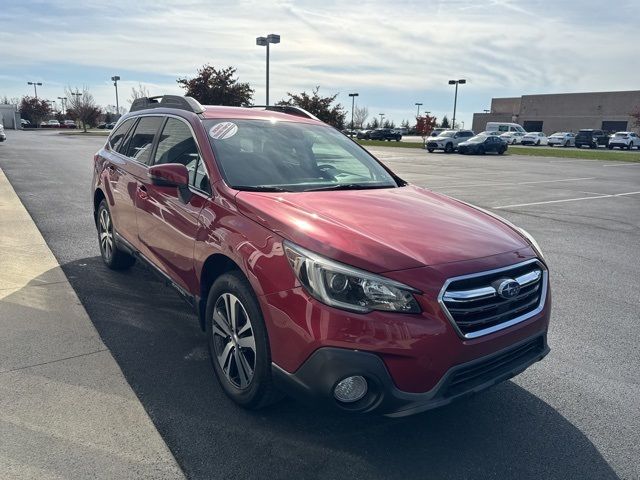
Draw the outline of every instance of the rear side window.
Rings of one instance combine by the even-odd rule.
[[[142,117],[136,126],[128,146],[126,156],[127,156],[141,163],[150,164],[151,152],[155,136],[162,122],[162,117],[154,116],[152,117]]]
[[[133,123],[134,119],[128,119],[122,123],[117,129],[113,131],[109,139],[109,144],[111,149],[117,151],[122,144],[125,138],[127,133],[131,127]]]
[[[158,145],[156,150],[154,164],[177,163],[185,165],[189,172],[190,184],[196,188],[210,193],[208,177],[195,140],[188,125],[183,121],[173,118],[168,118],[166,123],[159,138]]]

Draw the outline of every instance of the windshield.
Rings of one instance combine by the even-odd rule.
[[[442,132],[437,136],[442,137],[453,137],[458,132],[454,131],[445,131],[443,132]]]
[[[486,140],[487,136],[485,135],[477,135],[468,140],[468,142],[473,143],[482,143]]]
[[[328,126],[289,122],[274,122],[266,120],[252,120],[235,119],[231,120],[209,120],[203,122],[219,166],[228,185],[241,190],[286,191],[301,191],[343,189],[389,188],[399,186],[394,178],[378,161],[343,134]]]
[[[614,134],[615,137],[626,137],[629,135],[625,132],[619,132]]]
[[[567,134],[563,133],[555,133],[550,136],[552,137],[563,137]]]

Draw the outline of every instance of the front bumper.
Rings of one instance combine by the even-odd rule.
[[[545,332],[515,344],[495,353],[452,367],[431,390],[421,393],[404,392],[396,387],[382,359],[377,355],[363,351],[326,347],[314,352],[295,373],[289,373],[274,364],[272,368],[273,376],[277,386],[287,393],[303,401],[311,403],[331,406],[339,410],[355,412],[374,412],[393,417],[402,417],[442,406],[462,397],[481,391],[515,376],[546,356],[550,350],[548,346]],[[333,391],[339,381],[354,374],[367,378],[368,392],[362,399],[352,403],[341,403],[334,398]]]

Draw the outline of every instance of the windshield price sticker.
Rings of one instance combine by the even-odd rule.
[[[209,134],[213,139],[218,140],[224,140],[232,137],[238,132],[238,127],[235,123],[231,122],[222,122],[215,125],[209,130]]]

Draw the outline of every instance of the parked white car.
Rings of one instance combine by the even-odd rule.
[[[6,136],[3,125],[1,123],[0,126],[0,142],[4,142],[6,140]]]
[[[575,146],[575,134],[568,132],[557,132],[548,137],[548,145],[553,147],[554,146],[561,146],[566,147]]]
[[[526,134],[522,137],[521,145],[534,145],[538,146],[543,145],[548,145],[548,139],[544,133],[540,132],[530,132]]]
[[[518,132],[512,131],[514,132],[507,132],[500,135],[500,137],[504,139],[508,144],[512,145],[519,144],[522,142],[522,137],[526,136],[526,132]]]
[[[446,130],[438,135],[437,137],[429,137],[425,147],[430,153],[436,150],[442,150],[446,153],[452,153],[457,147],[459,143],[466,141],[473,137],[474,135],[473,131],[469,130]]]
[[[609,138],[608,149],[613,149],[614,147],[618,147],[621,149],[627,148],[626,149],[630,150],[634,147],[640,149],[640,136],[634,132],[617,132]]]

